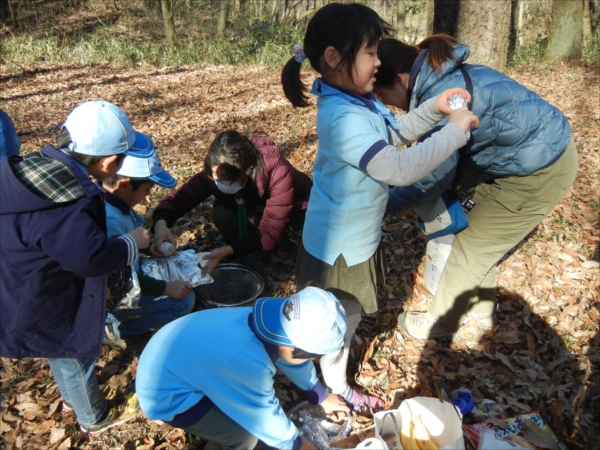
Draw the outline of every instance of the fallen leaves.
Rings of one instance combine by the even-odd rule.
[[[391,270],[379,292],[379,312],[364,317],[352,343],[348,374],[363,388],[383,398],[387,408],[397,407],[403,399],[419,395],[436,396],[436,382],[443,381],[452,389],[469,388],[477,401],[491,397],[513,415],[538,408],[561,440],[576,448],[599,447],[600,347],[599,259],[600,225],[599,213],[598,107],[597,82],[584,68],[563,65],[512,70],[510,75],[533,90],[569,114],[579,153],[579,172],[575,184],[557,208],[516,249],[500,261],[497,272],[498,323],[493,331],[482,336],[475,323],[466,323],[462,339],[452,344],[408,339],[396,329],[397,314],[404,310],[426,311],[432,298],[423,286],[425,240],[412,213],[383,218],[383,243]],[[294,166],[310,174],[317,148],[314,107],[293,110],[286,102],[279,86],[279,71],[262,67],[208,66],[202,70],[170,69],[114,71],[110,68],[51,68],[43,72],[19,75],[0,73],[3,87],[0,97],[2,107],[14,120],[23,145],[22,153],[34,152],[52,139],[69,112],[83,101],[102,98],[115,103],[127,111],[135,128],[153,136],[165,168],[183,183],[201,169],[208,146],[219,131],[230,128],[271,136]],[[74,415],[61,412],[61,397],[45,360],[2,358],[0,368],[0,432],[7,448],[99,449],[193,449],[196,442],[181,431],[141,416],[94,439],[87,439],[78,431]],[[293,272],[299,235],[291,232],[277,250],[252,262],[267,282],[264,295],[288,296],[295,290]],[[96,363],[100,379],[110,399],[130,391],[140,347],[120,352],[105,350]],[[211,221],[212,205],[209,200],[193,210],[173,227],[183,246],[206,252],[222,244],[222,238]],[[285,378],[277,374],[275,388],[282,406],[287,410],[300,401],[303,394]],[[137,210],[148,217],[165,190],[158,188]],[[355,417],[356,428],[363,431],[373,424],[368,418]]]

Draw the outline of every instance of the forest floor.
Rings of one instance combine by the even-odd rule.
[[[579,153],[579,172],[572,189],[547,218],[498,264],[498,326],[484,336],[478,336],[472,324],[466,326],[461,340],[451,344],[410,340],[396,329],[396,317],[402,310],[426,310],[431,297],[423,285],[425,240],[413,214],[398,216],[386,215],[382,225],[383,239],[391,270],[379,291],[379,311],[364,317],[353,344],[349,373],[360,386],[384,398],[387,408],[396,408],[401,400],[417,395],[437,396],[435,386],[442,380],[450,389],[469,388],[477,400],[490,397],[504,407],[509,416],[538,410],[567,448],[600,448],[599,262],[600,258],[599,187],[599,74],[578,65],[522,65],[508,74],[562,110],[570,120]],[[315,124],[316,106],[294,110],[283,97],[278,71],[261,67],[208,66],[203,69],[130,69],[49,67],[17,75],[0,70],[0,106],[13,118],[26,155],[51,142],[70,111],[85,100],[106,99],[126,110],[135,128],[154,138],[164,166],[183,183],[200,169],[209,144],[220,130],[237,129],[271,137],[295,167],[310,174],[317,147]],[[45,359],[1,359],[0,364],[0,448],[72,449],[194,449],[198,440],[161,422],[149,420],[142,414],[128,423],[89,440],[79,432],[74,415],[61,413],[59,393]],[[263,295],[288,295],[294,291],[293,267],[297,250],[297,235],[292,235],[275,250],[252,263],[267,282]],[[107,397],[121,396],[130,388],[140,351],[140,345],[119,352],[105,347],[96,364],[101,382],[107,384]],[[181,247],[203,252],[221,245],[221,237],[211,220],[211,202],[204,202],[175,225]],[[276,377],[276,392],[286,412],[303,397],[283,376]],[[166,191],[158,189],[139,210],[147,215]],[[359,418],[356,426],[363,429],[371,425],[370,419]]]

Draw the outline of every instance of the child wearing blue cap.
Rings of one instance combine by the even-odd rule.
[[[275,395],[273,377],[278,368],[304,391],[309,402],[321,405],[326,413],[349,410],[342,398],[330,393],[317,378],[313,360],[337,351],[343,346],[346,323],[344,308],[333,294],[315,287],[309,287],[288,298],[260,298],[250,307],[212,309],[191,314],[168,324],[155,334],[142,352],[137,370],[136,389],[142,410],[150,419],[161,420],[175,427],[183,429],[208,441],[206,449],[253,449],[259,439],[270,447],[289,449],[314,448],[309,442],[299,437],[297,428],[287,417]]]
[[[190,312],[194,306],[195,298],[191,283],[186,280],[167,281],[158,280],[143,274],[137,262],[135,268],[139,281],[141,294],[137,308],[114,309],[114,305],[108,305],[107,321],[104,342],[113,347],[124,348],[127,342],[156,329]],[[143,224],[144,220],[133,208],[149,195],[153,186],[158,185],[165,188],[173,188],[176,184],[176,180],[162,168],[158,154],[154,153],[146,157],[127,156],[117,174],[101,183],[106,192],[106,205],[108,236],[117,236],[126,234]]]
[[[134,264],[138,257],[138,248],[149,247],[150,236],[147,230],[138,228],[117,238],[107,238],[104,192],[88,177],[101,181],[114,175],[119,169],[126,155],[142,156],[153,153],[150,138],[133,130],[126,114],[113,104],[102,101],[91,101],[78,106],[69,115],[60,133],[56,146],[48,145],[24,157],[10,157],[0,162],[0,178],[3,184],[0,195],[0,283],[0,356],[12,358],[47,358],[63,399],[63,412],[75,411],[82,432],[93,436],[135,417],[138,407],[134,396],[128,403],[119,405],[105,399],[100,390],[95,372],[95,358],[100,355],[106,314],[107,274]]]

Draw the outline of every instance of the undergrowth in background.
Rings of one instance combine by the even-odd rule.
[[[110,64],[116,67],[130,67],[138,65],[146,65],[167,67],[190,66],[201,67],[205,64],[229,64],[238,65],[261,64],[269,66],[281,65],[290,58],[293,44],[302,41],[304,30],[302,25],[296,26],[290,23],[282,24],[269,20],[268,15],[259,16],[248,7],[241,15],[231,11],[224,33],[219,37],[216,32],[219,2],[204,0],[195,1],[192,8],[187,7],[181,2],[173,1],[177,39],[177,48],[170,48],[165,44],[163,23],[160,10],[145,5],[143,1],[116,2],[120,9],[114,11],[107,1],[72,1],[72,6],[68,7],[61,2],[41,5],[32,1],[29,6],[22,6],[19,11],[19,28],[11,32],[5,27],[0,33],[5,34],[0,43],[0,61],[10,72],[15,73],[45,65],[57,65],[94,66]]]
[[[170,67],[190,66],[200,68],[207,64],[214,64],[282,66],[290,57],[293,44],[302,43],[307,18],[296,24],[292,17],[282,24],[272,17],[270,8],[257,9],[258,2],[244,1],[240,10],[236,10],[233,1],[224,32],[221,36],[217,36],[217,24],[221,2],[217,0],[171,0],[177,38],[177,48],[166,46],[163,19],[157,0],[116,0],[116,11],[111,1],[95,0],[44,1],[38,0],[22,0],[13,2],[19,26],[10,28],[0,19],[0,64],[8,71],[15,73],[51,65],[86,66],[110,65],[116,68],[141,66]],[[514,41],[510,44],[509,66],[543,61],[548,38],[540,33],[534,44],[517,47]],[[597,70],[600,57],[600,43],[598,37],[585,41],[582,64]],[[420,32],[417,28],[407,28],[404,33],[406,41],[414,45]],[[419,13],[422,1],[406,2],[408,12]]]

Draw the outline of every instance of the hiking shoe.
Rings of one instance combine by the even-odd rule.
[[[372,411],[376,412],[384,409],[384,403],[380,398],[360,393],[348,386],[347,390],[342,395],[349,407],[357,413]]]
[[[68,401],[63,398],[61,398],[62,404],[62,412],[65,413],[71,413],[73,412],[73,408],[69,401]]]
[[[122,424],[136,417],[140,409],[136,394],[132,394],[123,404],[113,406],[110,410],[107,417],[102,421],[96,424],[86,425],[79,424],[82,432],[87,435],[93,437],[97,436],[109,429]]]
[[[451,340],[456,332],[449,330],[440,324],[427,312],[403,312],[398,317],[398,324],[407,335],[415,339],[425,340],[430,339],[446,339]]]
[[[113,325],[112,323],[106,323],[105,327],[105,331],[103,340],[103,344],[108,346],[114,349],[118,349],[122,350],[127,347],[127,343],[116,335],[114,332]]]

